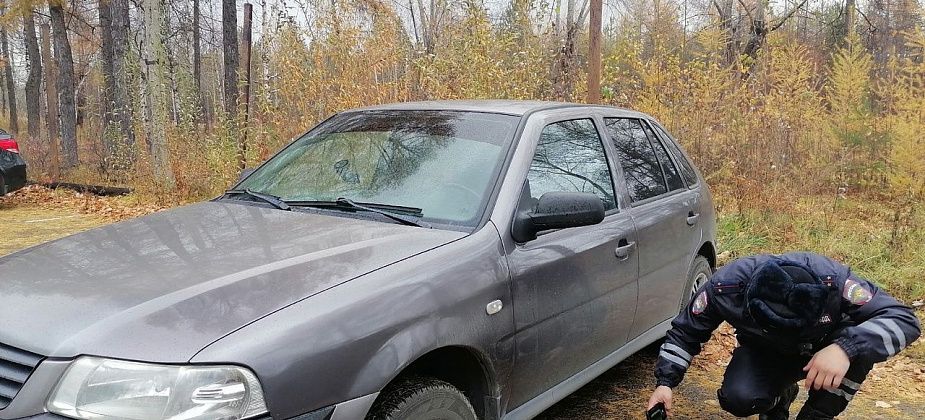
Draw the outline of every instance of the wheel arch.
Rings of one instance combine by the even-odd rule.
[[[498,398],[499,390],[493,370],[486,356],[477,350],[466,346],[450,345],[434,349],[420,356],[400,370],[385,386],[377,399],[384,398],[387,390],[391,385],[409,377],[420,376],[435,378],[449,383],[461,391],[469,399],[479,419],[493,420],[498,418]]]
[[[716,250],[714,244],[709,241],[705,241],[700,247],[697,252],[697,255],[702,256],[706,258],[712,270],[715,271],[717,267],[717,259]]]

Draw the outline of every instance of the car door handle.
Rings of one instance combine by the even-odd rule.
[[[619,246],[615,250],[615,255],[620,261],[628,259],[630,255],[634,250],[636,246],[636,242],[628,242],[624,239],[619,242]]]
[[[689,212],[687,219],[686,218],[688,226],[694,226],[698,221],[701,213],[697,213]]]

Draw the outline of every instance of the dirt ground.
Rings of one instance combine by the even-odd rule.
[[[104,199],[63,192],[50,193],[37,188],[0,198],[0,255],[76,233],[110,222],[158,210],[153,207],[138,208],[122,199]],[[657,354],[657,346],[650,346],[631,357],[543,413],[538,418],[543,420],[644,419],[644,408],[653,384],[652,370]],[[925,419],[925,347],[920,340],[898,357],[877,366],[840,419]],[[717,333],[692,366],[684,383],[675,391],[673,419],[732,419],[719,408],[715,392],[719,386],[734,340],[728,328]],[[796,412],[806,395],[805,389],[791,411]]]
[[[654,383],[652,370],[658,353],[658,345],[653,345],[637,353],[541,414],[539,420],[644,419],[644,405],[647,401]],[[925,381],[921,359],[902,356],[877,366],[847,409],[838,419],[862,420],[879,419],[925,419]],[[705,354],[690,369],[683,383],[674,392],[673,419],[731,419],[735,418],[720,409],[716,394],[722,380],[725,365],[728,361],[728,351],[723,347],[724,356],[715,358]],[[792,405],[791,412],[793,419],[806,397],[805,389],[801,389],[799,400]],[[921,351],[921,342],[916,342],[914,352]]]

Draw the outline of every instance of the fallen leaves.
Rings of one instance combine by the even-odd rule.
[[[0,208],[12,206],[34,206],[39,208],[56,209],[65,208],[79,213],[99,216],[112,221],[119,221],[132,218],[166,209],[170,206],[139,202],[131,196],[123,197],[105,197],[82,193],[66,189],[50,189],[36,185],[30,185],[7,196],[0,200]]]

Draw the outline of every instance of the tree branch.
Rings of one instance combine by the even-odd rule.
[[[749,19],[750,24],[753,28],[755,25],[755,20],[749,8],[744,2],[743,0],[738,0],[738,3],[742,6],[746,13]]]
[[[724,15],[722,8],[716,0],[712,0],[712,3],[716,9],[717,12],[719,16],[722,20],[725,20],[726,18]]]
[[[798,10],[804,6],[807,2],[807,0],[803,0],[800,4],[794,7],[786,14],[775,24],[769,29],[769,32],[773,32],[779,28]]]
[[[858,9],[855,10],[865,19],[866,23],[867,22],[871,32],[876,32],[878,29],[871,21],[862,10]]]

